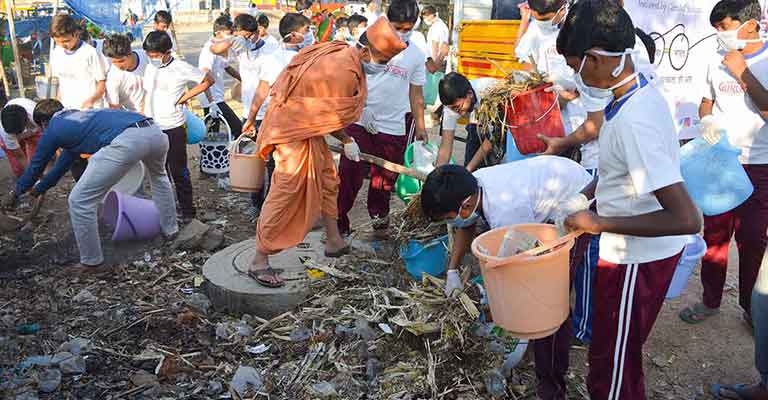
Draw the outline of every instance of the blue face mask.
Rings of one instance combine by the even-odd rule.
[[[481,199],[478,195],[478,198],[474,208],[470,215],[466,218],[461,218],[461,210],[469,199],[469,198],[464,201],[460,207],[458,212],[456,216],[450,223],[453,227],[460,228],[467,228],[472,226],[476,223],[479,218],[479,214],[477,212]]]
[[[315,42],[315,38],[313,32],[310,31],[305,34],[304,33],[304,38],[302,43],[298,45],[299,50],[300,49],[313,45]]]

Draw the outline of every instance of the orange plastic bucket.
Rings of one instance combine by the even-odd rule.
[[[246,138],[246,135],[241,135],[231,146],[229,153],[230,170],[229,168],[230,186],[231,190],[241,192],[257,192],[263,188],[266,168],[266,162],[255,152],[252,154],[245,154],[240,152],[240,142]]]
[[[547,146],[538,138],[539,134],[550,137],[563,137],[565,133],[558,101],[558,95],[554,92],[546,92],[545,89],[553,85],[549,83],[519,94],[512,99],[505,107],[506,123],[511,132],[520,153],[524,155],[543,152]]]
[[[556,332],[569,315],[569,273],[570,249],[574,246],[576,234],[570,234],[563,238],[565,243],[557,245],[561,241],[556,226],[545,224],[522,224],[509,227],[497,228],[481,235],[474,240],[471,247],[473,253],[479,260],[494,323],[506,330],[510,336],[527,339],[536,339],[546,337]],[[549,253],[537,256],[530,256],[523,253],[512,257],[500,258],[488,254],[497,254],[507,229],[512,229],[526,233],[536,238],[545,245],[556,245]],[[487,250],[487,254],[479,248]]]

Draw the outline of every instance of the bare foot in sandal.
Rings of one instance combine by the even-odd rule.
[[[715,315],[719,314],[719,308],[710,308],[701,303],[696,304],[686,308],[680,312],[679,317],[685,322],[691,324],[698,324]]]
[[[278,288],[284,286],[285,282],[279,275],[282,271],[271,268],[268,262],[268,256],[257,251],[249,269],[247,275],[253,279],[262,286],[270,288]]]

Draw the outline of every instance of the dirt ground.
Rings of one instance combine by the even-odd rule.
[[[737,258],[733,248],[730,259],[730,268],[721,314],[699,325],[691,326],[680,321],[677,315],[682,308],[700,298],[701,288],[697,272],[681,298],[666,302],[645,349],[646,382],[649,399],[709,399],[709,386],[714,383],[740,383],[756,381],[757,377],[753,364],[753,337],[743,320],[737,302]],[[67,175],[58,187],[51,191],[43,218],[42,231],[51,232],[52,243],[38,243],[27,253],[0,251],[0,315],[6,306],[14,307],[22,302],[34,303],[45,300],[46,292],[30,292],[23,298],[6,296],[27,284],[35,286],[37,282],[53,279],[71,280],[75,283],[84,278],[78,274],[70,273],[63,267],[51,265],[50,260],[56,248],[72,238],[66,208],[66,196],[73,180]],[[245,195],[226,192],[218,188],[216,178],[201,179],[198,175],[197,148],[190,145],[190,163],[199,213],[213,213],[220,220],[224,220],[225,244],[230,244],[253,237],[255,225],[244,212],[248,206],[248,199]],[[197,54],[208,35],[206,26],[181,27],[178,35],[180,47],[187,61],[196,64]],[[119,246],[105,244],[109,259],[116,261],[140,259],[153,249],[146,244]],[[586,349],[574,348],[572,352],[571,370],[574,377],[583,377],[587,369]],[[353,212],[353,225],[367,222],[364,188]],[[0,187],[4,193],[11,186],[12,178],[6,161],[0,160]],[[17,363],[21,354],[29,355],[34,353],[34,347],[6,359],[0,351],[0,367],[9,368]],[[13,326],[0,326],[0,336],[7,340],[17,338]],[[44,317],[50,330],[57,320],[55,313]],[[67,315],[68,323],[74,318],[87,318],[90,310],[82,309],[82,315]],[[392,207],[403,207],[402,203],[393,196]],[[192,266],[198,274],[204,258],[200,263]],[[240,109],[239,102],[232,101],[233,108]],[[459,146],[458,155],[463,151]]]

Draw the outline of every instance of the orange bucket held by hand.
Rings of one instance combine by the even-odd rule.
[[[230,184],[231,190],[241,192],[257,192],[263,188],[266,168],[266,163],[258,154],[258,148],[255,141],[246,135],[242,135],[231,144],[229,154],[230,170],[229,168]],[[252,144],[253,152],[243,152],[241,146],[242,140],[246,140]]]
[[[545,89],[553,85],[548,83],[521,93],[511,99],[509,103],[504,107],[505,121],[515,141],[515,144],[522,155],[546,151],[546,145],[538,138],[539,134],[550,137],[564,137],[565,133],[558,100],[557,92],[546,92]]]
[[[471,247],[473,254],[479,259],[484,282],[494,323],[507,331],[510,336],[526,339],[535,339],[547,337],[556,332],[569,315],[570,298],[569,294],[570,282],[569,274],[570,252],[576,238],[582,232],[572,232],[560,238],[555,225],[543,224],[521,224],[492,230],[481,235],[474,240]],[[525,233],[539,240],[544,245],[514,256],[501,258],[492,256],[498,253],[508,228]]]

